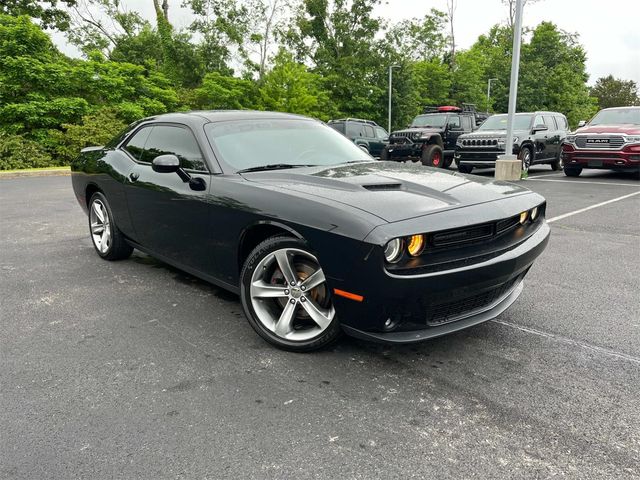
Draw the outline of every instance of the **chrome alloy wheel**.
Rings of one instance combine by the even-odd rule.
[[[251,304],[258,320],[262,323],[264,327],[279,337],[291,341],[305,341],[318,336],[329,327],[335,316],[324,274],[315,256],[303,250],[292,248],[284,248],[274,251],[265,256],[254,269],[249,290]]]
[[[100,253],[105,254],[110,248],[112,241],[112,225],[106,208],[103,202],[99,199],[95,199],[92,203],[90,209],[90,224],[92,240],[96,248]]]
[[[522,170],[527,173],[529,169],[531,164],[532,157],[531,152],[528,148],[524,148],[522,154]]]

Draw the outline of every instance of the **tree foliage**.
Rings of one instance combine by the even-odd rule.
[[[432,9],[418,17],[391,24],[374,14],[380,0],[183,0],[183,6],[191,10],[194,20],[183,29],[175,28],[168,0],[153,0],[155,17],[146,19],[136,10],[126,10],[121,0],[7,0],[0,5],[0,153],[10,160],[0,166],[68,162],[77,150],[90,143],[105,143],[103,138],[127,123],[149,115],[185,109],[270,109],[302,114],[325,120],[343,115],[371,119],[386,127],[388,111],[389,67],[393,67],[392,128],[404,126],[427,105],[473,103],[481,109],[498,112],[507,111],[513,29],[508,25],[494,25],[466,51],[456,47],[452,19],[456,1],[447,1],[448,13]],[[601,78],[590,91],[586,84],[585,53],[576,36],[563,31],[549,21],[523,33],[517,110],[555,110],[566,114],[571,124],[592,115],[597,107],[639,103],[636,83],[610,77]],[[83,59],[72,59],[58,52],[44,28],[66,29],[69,40],[83,51]],[[489,105],[486,96],[487,80],[494,80]],[[510,1],[505,0],[505,17],[510,17]],[[31,164],[21,152],[30,152]]]
[[[596,98],[600,109],[613,107],[630,106],[640,105],[640,97],[638,93],[637,83],[631,80],[626,81],[621,79],[614,78],[612,74],[607,76],[599,78],[590,91],[591,95]]]

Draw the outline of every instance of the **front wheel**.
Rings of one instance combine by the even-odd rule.
[[[388,152],[388,147],[385,146],[382,150],[379,157],[381,161],[386,161],[390,159],[389,150]]]
[[[321,266],[304,241],[293,238],[280,236],[270,238],[261,243],[249,254],[241,273],[241,303],[249,323],[260,336],[277,347],[291,351],[306,352],[323,348],[340,336],[341,330],[332,301],[332,297]]]
[[[443,150],[438,144],[433,144],[429,145],[423,150],[421,160],[423,165],[438,168],[444,168],[444,157]]]
[[[564,168],[564,172],[566,176],[573,177],[577,177],[581,174],[582,168],[578,167],[571,167],[565,166]]]
[[[531,165],[532,159],[532,154],[531,150],[527,147],[523,148],[522,148],[518,156],[518,157],[522,162],[522,171],[527,173]]]
[[[91,238],[95,249],[99,256],[106,260],[118,260],[128,258],[131,254],[133,249],[126,241],[115,223],[111,209],[105,196],[100,192],[96,192],[91,197],[89,204],[89,225]]]

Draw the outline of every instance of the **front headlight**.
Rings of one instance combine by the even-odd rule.
[[[402,239],[396,238],[387,243],[385,247],[384,252],[385,260],[389,263],[395,263],[401,258],[402,254]]]
[[[626,136],[625,138],[625,142],[628,143],[640,143],[640,136]]]
[[[575,143],[576,137],[576,135],[567,135],[565,139],[565,142],[568,143]]]
[[[531,210],[530,215],[531,221],[535,221],[538,217],[539,210],[538,207],[535,207]]]

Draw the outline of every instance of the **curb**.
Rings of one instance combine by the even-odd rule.
[[[70,176],[71,172],[70,169],[52,169],[48,170],[33,170],[0,172],[0,179],[7,179],[23,177],[55,176]]]

